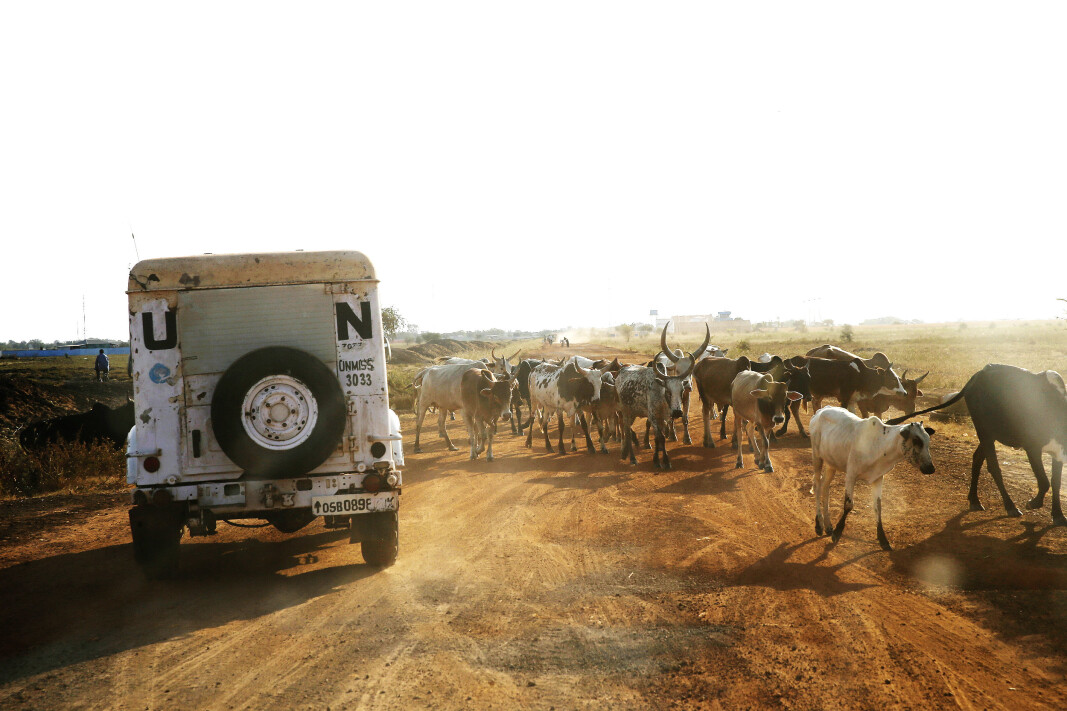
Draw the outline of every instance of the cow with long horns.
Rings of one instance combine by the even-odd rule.
[[[649,366],[659,363],[664,367],[664,371],[669,375],[674,375],[680,372],[687,372],[691,374],[695,364],[709,353],[710,335],[710,327],[706,324],[706,335],[702,344],[694,351],[687,356],[680,350],[673,350],[668,347],[666,340],[666,333],[670,320],[661,331],[661,351]],[[668,422],[668,433],[671,441],[677,441],[677,435],[675,431],[674,418],[681,417],[683,427],[683,443],[688,445],[693,443],[689,431],[689,420],[688,416],[690,399],[693,386],[691,377],[687,376],[684,381],[681,404],[680,415],[676,415],[672,412]],[[647,447],[651,423],[651,419],[646,430],[645,442]],[[716,350],[720,354],[725,355],[724,351]]]
[[[654,465],[663,469],[670,469],[670,461],[666,451],[666,434],[671,418],[682,418],[682,399],[687,379],[691,376],[697,359],[691,352],[686,359],[687,368],[677,375],[669,376],[661,365],[650,366],[628,366],[622,369],[615,379],[619,402],[619,416],[621,420],[623,439],[621,459],[625,460],[628,454],[631,465],[636,463],[635,450],[638,438],[631,428],[636,417],[646,417],[655,435]]]

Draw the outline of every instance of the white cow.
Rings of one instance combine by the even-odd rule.
[[[832,540],[836,543],[842,534],[848,513],[853,509],[853,487],[859,477],[873,485],[873,497],[876,516],[878,541],[884,550],[892,550],[882,525],[881,493],[884,476],[901,460],[908,459],[924,474],[934,473],[929,444],[934,430],[919,423],[904,425],[885,425],[876,415],[863,419],[840,407],[826,407],[819,410],[810,421],[816,512],[815,526],[817,535],[830,534],[828,504],[830,483],[838,470],[845,472],[845,495],[842,515],[832,533]]]
[[[462,389],[462,375],[473,367],[471,363],[459,363],[433,366],[420,371],[416,376],[417,384],[415,410],[417,419],[415,440],[413,452],[417,453],[421,452],[420,440],[422,424],[427,410],[431,407],[436,407],[438,414],[438,432],[450,450],[454,451],[458,448],[452,443],[445,428],[446,413],[463,410]],[[475,367],[487,367],[484,363],[476,362]]]
[[[543,363],[533,368],[528,377],[531,413],[540,412],[543,432],[547,451],[553,451],[548,434],[549,420],[553,413],[557,414],[559,429],[559,453],[565,453],[564,436],[564,414],[573,421],[585,421],[579,412],[585,403],[597,403],[600,398],[603,374],[598,370],[584,369],[569,358],[559,366]],[[591,454],[596,452],[588,432],[588,423],[584,422],[587,449]],[[532,419],[525,444],[528,448],[532,446],[533,425]]]

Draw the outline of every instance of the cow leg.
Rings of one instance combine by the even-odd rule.
[[[588,454],[596,454],[597,451],[590,436],[588,422],[582,413],[577,414],[578,421],[582,428],[585,437]]]
[[[666,448],[666,435],[661,431],[656,438],[657,453],[661,453],[662,457],[659,462],[659,465],[662,470],[670,470],[671,466],[668,454]],[[673,432],[673,424],[671,429]]]
[[[781,428],[780,428],[774,433],[776,437],[783,436],[786,434],[791,417],[791,408],[798,407],[798,401],[788,402],[788,407],[785,408],[784,413],[784,422]],[[794,414],[798,422],[799,424],[799,416]]]
[[[683,435],[682,440],[684,445],[692,445],[692,440],[689,431],[689,419],[688,417],[691,393],[691,389],[687,389],[683,391],[682,398],[682,419]]]
[[[817,396],[813,395],[812,400],[812,412],[813,414],[819,410],[822,406],[822,401],[823,397],[821,395]]]
[[[415,453],[421,453],[422,451],[420,444],[420,438],[423,422],[426,412],[426,408],[417,407],[417,414],[416,433],[413,451]]]
[[[566,454],[565,441],[565,420],[563,411],[557,411],[557,423],[559,431],[559,454]],[[573,417],[572,419],[572,425],[573,423]]]
[[[877,535],[879,543],[882,549],[886,551],[891,551],[892,547],[884,531],[882,517],[882,493],[883,479],[879,478],[873,485],[873,492],[874,506],[877,523]]]
[[[854,506],[853,497],[853,492],[855,480],[855,474],[851,472],[846,472],[845,493],[844,504],[842,514],[832,534],[832,540],[835,544],[839,540],[843,532],[848,514],[850,513]]]
[[[770,440],[769,434],[774,434],[769,429],[759,425],[758,430],[763,448],[763,470],[766,472],[773,472],[773,466],[771,462],[769,454]]]
[[[549,435],[549,430],[550,414],[546,406],[543,410],[541,417],[541,421],[542,431],[544,436],[546,449],[550,453],[555,451],[551,443]]]
[[[650,443],[650,434],[652,426],[650,422],[646,420],[646,427],[644,441],[644,448],[647,449],[651,448]]]
[[[532,439],[534,427],[534,421],[537,413],[536,408],[534,408],[531,401],[530,419],[526,426],[528,427],[526,440],[524,444],[526,448],[532,448]],[[522,429],[520,426],[520,433]]]
[[[720,413],[720,441],[725,440],[726,438],[726,417],[729,410],[729,404],[722,406]]]
[[[712,409],[709,403],[705,402],[702,397],[702,410],[704,421],[703,420],[704,429],[703,446],[706,448],[710,448],[714,449],[715,447],[711,431]]]
[[[738,442],[741,436],[739,433],[741,426],[741,419],[735,410],[734,425],[734,441]],[[737,447],[737,456],[735,468],[739,469],[743,468],[743,447]]]
[[[972,458],[972,473],[968,497],[971,511],[984,511],[985,507],[980,501],[978,493],[978,483],[980,471],[985,459],[985,450],[983,445],[979,443],[974,452]]]
[[[821,503],[823,484],[823,472],[826,467],[822,458],[817,453],[813,452],[812,458],[813,474],[812,488],[813,488],[815,504],[815,531],[817,536],[822,536],[826,528],[821,508]]]
[[[1062,478],[1063,461],[1054,457],[1052,467],[1051,485],[1052,489],[1052,517],[1055,525],[1067,525],[1067,518],[1065,518],[1061,508],[1060,495],[1061,478]]]
[[[477,425],[474,417],[470,414],[465,409],[463,413],[463,419],[468,431],[470,452],[469,457],[470,460],[476,460],[481,450],[479,446],[479,438],[477,430]]]
[[[489,429],[486,435],[486,446],[487,452],[486,461],[490,462],[494,460],[493,449],[494,431],[491,429]]]
[[[678,441],[678,438],[675,426],[675,418],[672,417],[667,419],[667,432],[665,432],[665,436],[669,438],[673,442]]]
[[[439,408],[439,420],[438,422],[439,434],[444,440],[449,450],[454,451],[458,450],[458,447],[454,445],[449,436],[446,429],[445,424],[446,410],[442,408]]]
[[[1026,505],[1026,509],[1037,509],[1043,507],[1044,498],[1049,488],[1049,482],[1042,461],[1042,452],[1039,450],[1027,450],[1027,454],[1029,462],[1037,480],[1038,488],[1037,494]]]
[[[1018,517],[1023,516],[1021,512],[1015,505],[1005,487],[1003,481],[1002,473],[996,453],[994,441],[990,438],[986,447],[986,464],[989,471],[994,480],[1002,497],[1003,504],[1006,512],[1009,517]]]

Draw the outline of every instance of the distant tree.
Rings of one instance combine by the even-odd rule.
[[[424,332],[419,334],[418,338],[419,342],[427,343],[438,340],[442,339],[442,334],[434,332]]]
[[[623,336],[626,341],[629,342],[632,336],[634,329],[633,325],[627,324],[621,324],[616,327],[616,332]]]
[[[854,335],[854,331],[853,327],[849,324],[844,324],[841,329],[840,334],[841,339],[846,342],[852,342]]]
[[[389,306],[382,309],[381,313],[384,333],[387,337],[394,338],[398,333],[406,328],[407,322],[396,307]]]

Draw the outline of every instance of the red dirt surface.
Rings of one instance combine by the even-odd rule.
[[[461,421],[449,424],[460,451],[448,452],[431,427],[423,433],[424,455],[411,454],[412,416],[403,417],[408,449],[398,563],[385,571],[370,569],[344,534],[313,525],[293,535],[222,527],[219,536],[183,541],[181,580],[147,583],[133,564],[124,505],[109,497],[55,497],[0,504],[0,705],[4,708],[519,708],[1059,709],[1067,695],[1067,529],[1052,527],[1048,507],[1008,519],[986,473],[979,488],[988,511],[968,512],[965,497],[974,436],[967,423],[934,423],[935,475],[925,476],[901,463],[886,479],[883,518],[894,552],[879,550],[868,490],[862,484],[843,539],[836,545],[814,535],[809,444],[793,432],[771,446],[775,473],[734,468],[734,453],[724,444],[712,450],[669,442],[673,471],[654,473],[649,450],[641,450],[636,468],[619,461],[617,443],[609,454],[546,454],[538,437],[531,452],[503,426],[494,462],[468,461]],[[1036,489],[1023,454],[1002,453],[1009,491],[1020,504]],[[833,516],[841,512],[842,482],[837,480],[831,496]],[[698,443],[703,423],[695,402],[690,430]]]

